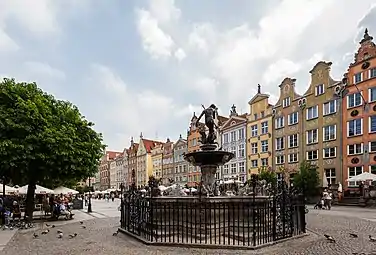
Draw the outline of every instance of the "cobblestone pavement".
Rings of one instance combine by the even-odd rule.
[[[99,254],[104,255],[109,254],[113,255],[122,254],[203,254],[267,254],[271,255],[282,254],[319,254],[334,255],[338,254],[343,255],[359,253],[357,254],[376,254],[376,244],[368,241],[368,234],[376,236],[376,222],[366,220],[358,216],[363,213],[355,211],[356,215],[352,214],[348,216],[340,215],[334,210],[330,212],[318,211],[311,210],[307,217],[308,223],[308,227],[314,231],[309,236],[285,242],[255,251],[213,250],[166,247],[146,246],[131,238],[121,234],[117,236],[112,236],[119,225],[119,218],[104,218],[89,220],[83,222],[87,229],[83,229],[79,223],[74,223],[58,226],[50,231],[47,235],[41,235],[37,238],[33,239],[32,235],[35,230],[23,231],[19,231],[7,245],[1,254],[8,255],[20,254],[25,255],[31,254],[40,255],[54,254],[58,255]],[[336,243],[330,243],[322,236],[324,233],[332,235],[337,241]],[[64,235],[62,239],[56,238],[56,232],[58,229],[63,231]],[[349,232],[358,234],[360,238],[350,238]],[[367,218],[372,217],[371,213],[376,215],[376,209],[374,212],[370,211],[365,214]],[[78,233],[77,237],[71,239],[67,236],[73,233]],[[38,230],[39,234],[43,230]]]

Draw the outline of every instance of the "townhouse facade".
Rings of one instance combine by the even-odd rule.
[[[121,175],[121,184],[123,184],[125,189],[127,190],[129,188],[129,184],[128,180],[129,176],[129,167],[128,163],[129,157],[129,149],[125,148],[123,151],[123,161],[121,170],[122,174]],[[119,188],[120,190],[120,187]]]
[[[128,150],[128,177],[127,181],[128,185],[127,186],[129,187],[134,184],[137,185],[137,153],[139,145],[138,143],[134,143],[133,137],[132,136],[130,146]]]
[[[162,179],[162,170],[163,164],[162,166],[163,148],[163,144],[161,143],[159,144],[157,144],[151,151],[152,169],[152,175],[157,179]]]
[[[235,104],[231,108],[229,118],[221,127],[221,137],[222,149],[230,152],[234,153],[235,157],[223,166],[221,178],[225,181],[230,180],[236,180],[240,181],[244,183],[247,179],[246,162],[246,140],[247,118],[247,114],[239,115],[236,111]]]
[[[258,84],[257,94],[248,102],[250,112],[247,117],[246,147],[247,171],[249,177],[253,174],[258,174],[261,167],[272,167],[273,163],[273,158],[272,154],[273,146],[272,132],[273,126],[273,106],[269,102],[269,95],[261,92],[261,85]]]
[[[195,113],[193,113],[187,133],[187,151],[188,153],[198,151],[200,148],[200,137],[199,128],[203,128],[204,124],[200,122],[198,127],[196,127],[196,122],[198,118],[197,117]],[[196,187],[200,181],[200,171],[199,167],[194,166],[190,164],[189,163],[188,170],[188,184],[186,184],[190,187]]]
[[[184,160],[184,156],[187,152],[187,140],[182,138],[182,135],[180,135],[178,140],[176,142],[173,147],[173,153],[174,161],[173,159],[174,165],[174,177],[175,183],[177,183],[183,186],[183,185],[187,184],[188,176],[188,164],[189,163]]]
[[[124,153],[121,153],[120,155],[116,157],[115,161],[116,165],[115,169],[116,174],[115,179],[115,188],[116,190],[120,190],[120,187],[123,180],[123,171],[124,157]]]
[[[360,174],[364,172],[368,172],[376,174],[376,84],[376,47],[373,41],[373,37],[369,35],[367,28],[364,33],[363,37],[359,43],[360,45],[354,57],[354,62],[350,64],[347,72],[344,77],[342,87],[338,86],[337,91],[341,91],[343,100],[342,108],[343,114],[342,122],[343,130],[342,134],[344,158],[343,159],[343,176],[342,180],[348,188],[357,187],[360,183],[352,182],[346,182],[346,179]]]
[[[101,159],[99,165],[100,188],[100,190],[105,190],[111,187],[110,178],[110,166],[111,162],[122,152],[110,151],[106,151],[102,158]]]
[[[170,182],[175,180],[174,173],[174,154],[173,150],[174,148],[174,144],[168,137],[166,141],[163,145],[162,164],[162,180],[163,184],[168,185]]]
[[[109,161],[109,169],[110,177],[109,184],[110,182],[109,188],[111,189],[115,189],[116,187],[116,170],[117,172],[116,165],[116,156],[115,158]]]

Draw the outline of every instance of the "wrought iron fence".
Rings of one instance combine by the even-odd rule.
[[[305,233],[305,205],[304,196],[283,183],[275,188],[273,194],[268,196],[256,196],[256,185],[253,186],[253,194],[249,196],[221,197],[204,198],[200,197],[154,197],[148,196],[136,190],[132,190],[125,194],[121,209],[121,230],[134,236],[145,242],[153,244],[200,245],[241,246],[254,247]]]

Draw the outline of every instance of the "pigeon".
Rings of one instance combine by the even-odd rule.
[[[50,224],[46,224],[47,228],[48,227],[52,226]]]
[[[112,236],[117,236],[117,235],[119,231],[118,230],[112,234],[114,235]]]
[[[51,228],[55,228],[55,225],[52,225]]]
[[[46,230],[45,230],[40,234],[45,235],[50,232],[49,231],[48,229]]]
[[[83,223],[83,221],[78,222],[82,225]]]
[[[324,233],[324,237],[331,242],[334,243],[336,242],[334,238],[332,236],[325,234]]]
[[[358,235],[353,233],[349,233],[350,236],[354,238],[358,238]]]
[[[69,234],[69,237],[72,238],[76,237],[77,235],[77,233],[73,233],[75,234]]]
[[[64,232],[60,230],[57,230],[58,235],[59,234]]]
[[[371,236],[370,234],[369,236],[369,240],[372,242],[376,242],[376,238]]]
[[[56,237],[61,239],[63,237],[63,233],[61,232],[57,234],[59,235]]]
[[[37,238],[38,236],[38,234],[34,233],[33,234],[33,238]]]
[[[86,226],[82,225],[81,227],[84,229],[86,229]]]

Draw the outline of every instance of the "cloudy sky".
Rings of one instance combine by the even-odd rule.
[[[272,102],[276,102],[279,93],[278,86],[285,76],[297,78],[297,91],[303,94],[309,83],[309,71],[318,60],[333,61],[332,78],[340,79],[351,61],[366,26],[376,38],[376,9],[373,4],[376,0],[205,0],[118,0],[106,1],[84,0],[0,0],[0,76],[13,77],[20,81],[35,81],[46,91],[54,94],[57,98],[68,100],[76,104],[87,118],[96,123],[96,130],[103,133],[106,144],[112,149],[120,150],[129,145],[131,135],[138,140],[141,130],[146,138],[165,140],[167,136],[175,140],[181,134],[185,136],[192,112],[201,110],[200,104],[208,105],[214,102],[219,106],[221,114],[228,115],[229,107],[234,103],[240,113],[248,112],[247,102],[256,92],[258,82],[262,85],[263,92],[271,94]]]

